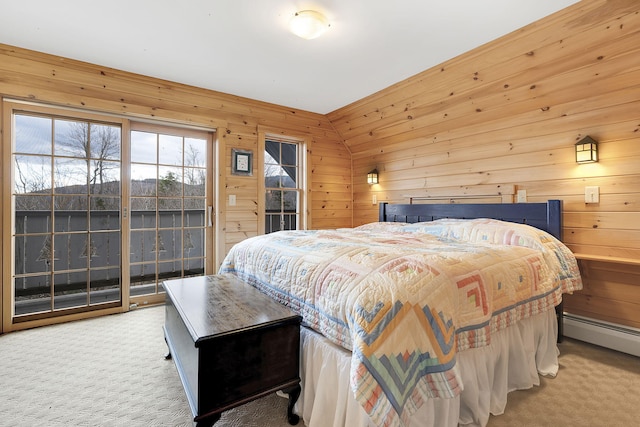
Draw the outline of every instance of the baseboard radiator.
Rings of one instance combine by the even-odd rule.
[[[640,357],[640,329],[619,325],[612,323],[566,313],[564,313],[564,336],[572,338]]]

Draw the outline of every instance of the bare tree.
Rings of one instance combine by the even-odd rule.
[[[88,159],[89,163],[89,170],[85,172],[90,186],[91,194],[104,194],[104,185],[109,181],[111,169],[119,169],[118,161],[120,157],[120,133],[119,128],[113,126],[86,122],[70,122],[68,126],[67,136],[56,141],[56,146],[59,152],[70,157]],[[120,177],[112,177],[117,181]]]
[[[51,182],[51,172],[50,165],[46,164],[44,158],[37,156],[15,156],[15,175],[14,190],[16,194],[15,203],[16,210],[35,210],[46,209],[49,205],[47,201],[42,195],[50,194]]]
[[[202,163],[202,158],[204,154],[193,145],[185,145],[184,166],[184,172],[185,196],[204,196],[205,192],[206,174],[206,170],[200,166]]]
[[[92,166],[92,172],[90,182],[93,188],[97,182],[99,185],[99,194],[102,194],[104,190],[104,184],[109,181],[110,176],[109,171],[113,169],[120,169],[113,160],[119,160],[120,154],[120,139],[118,129],[112,126],[100,125],[91,124],[92,129],[93,128],[90,154]]]

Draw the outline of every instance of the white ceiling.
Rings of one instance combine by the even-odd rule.
[[[0,43],[36,50],[96,64],[295,108],[326,114],[577,2],[573,0],[180,0],[111,0],[103,2],[80,0],[0,0]],[[332,27],[322,37],[312,40],[301,39],[288,32],[288,23],[295,11],[315,8],[329,17]]]

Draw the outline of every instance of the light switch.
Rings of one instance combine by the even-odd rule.
[[[599,187],[597,186],[589,186],[585,187],[585,203],[599,203]]]
[[[526,190],[522,189],[518,190],[517,191],[517,203],[526,203],[527,199],[527,194]]]
[[[236,204],[236,195],[232,194],[230,194],[229,197],[229,206],[235,206]]]
[[[377,196],[378,195],[374,194],[372,196],[372,204],[375,205],[377,204]]]

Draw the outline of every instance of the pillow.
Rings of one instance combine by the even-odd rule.
[[[353,230],[357,231],[361,231],[390,232],[403,232],[402,228],[409,224],[400,222],[374,222],[366,224],[360,226],[354,227]]]
[[[405,225],[402,231],[425,233],[453,240],[502,245],[521,246],[541,250],[549,243],[555,244],[557,240],[547,232],[528,225],[485,218],[478,219],[445,219]]]

